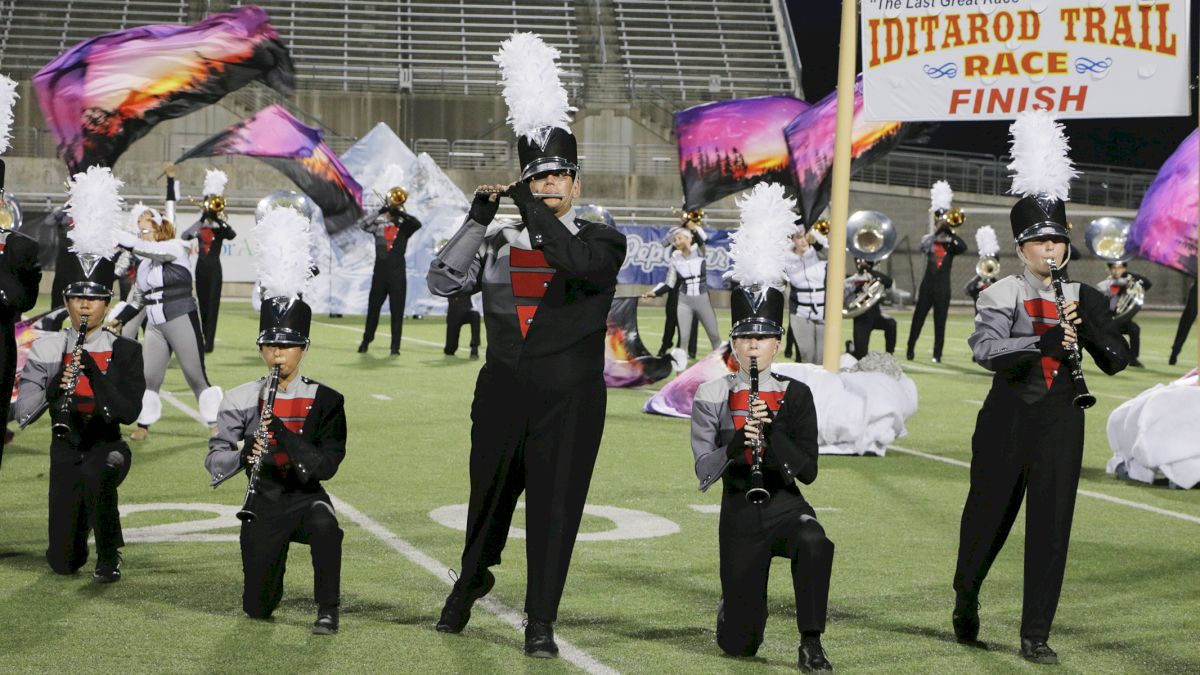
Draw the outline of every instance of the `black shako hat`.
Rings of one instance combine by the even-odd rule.
[[[70,283],[63,288],[63,298],[90,298],[110,300],[112,296],[112,288],[116,278],[114,263],[111,259],[99,257],[91,260],[84,256],[78,256],[83,274],[83,278]]]
[[[732,325],[730,333],[731,338],[759,335],[782,337],[784,330],[782,323],[784,314],[785,296],[779,289],[768,286],[740,286],[732,290],[730,298]]]
[[[1070,236],[1064,201],[1047,194],[1027,195],[1018,200],[1011,210],[1010,219],[1013,235],[1018,246],[1028,240],[1055,236],[1069,242]]]
[[[519,160],[522,167],[521,180],[527,180],[538,174],[553,171],[568,170],[574,176],[578,171],[578,155],[576,138],[570,131],[557,127],[550,127],[544,147],[524,136],[518,138],[517,145]]]
[[[261,347],[265,344],[308,347],[312,315],[311,309],[302,299],[279,296],[263,300],[260,312],[259,334],[256,344]]]

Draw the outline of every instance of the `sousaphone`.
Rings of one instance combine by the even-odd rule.
[[[1090,222],[1085,232],[1085,244],[1093,254],[1109,263],[1125,263],[1134,256],[1125,249],[1131,222],[1126,219],[1111,217],[1101,217]],[[1141,309],[1144,302],[1145,290],[1140,280],[1130,277],[1119,295],[1113,317],[1115,321],[1131,318]]]
[[[889,256],[896,247],[898,236],[890,218],[876,211],[861,210],[852,213],[847,222],[847,251],[851,257],[876,262],[881,261]],[[866,312],[881,301],[886,291],[882,282],[873,277],[847,301],[843,309],[843,317],[854,318]]]

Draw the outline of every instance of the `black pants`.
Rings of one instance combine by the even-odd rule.
[[[885,345],[887,353],[894,353],[896,342],[897,331],[896,322],[893,318],[884,315],[876,308],[862,315],[854,318],[853,343],[854,349],[852,355],[859,360],[868,354],[870,335],[874,329],[883,329],[885,336]]]
[[[312,495],[284,495],[280,505],[267,504],[259,498],[255,511],[258,517],[250,522],[243,522],[240,535],[244,582],[242,610],[252,618],[268,618],[279,605],[283,591],[283,583],[290,541],[309,545],[314,575],[314,600],[320,606],[334,606],[340,603],[340,575],[343,532],[340,528],[326,494]]]
[[[479,313],[473,309],[468,302],[465,307],[459,306],[452,302],[447,313],[447,328],[444,353],[448,355],[454,355],[459,345],[460,335],[462,326],[469,323],[471,331],[471,338],[469,346],[472,350],[476,350],[480,344],[480,327],[481,321]]]
[[[753,656],[762,643],[767,615],[767,585],[772,557],[789,558],[795,596],[797,629],[801,632],[823,632],[825,628],[834,546],[815,517],[811,508],[797,492],[777,490],[765,507],[747,503],[744,491],[727,490],[723,493],[719,529],[722,600],[717,619],[717,642],[726,653],[735,656]]]
[[[195,269],[196,291],[200,319],[203,331],[204,351],[209,354],[214,351],[216,329],[218,320],[223,278],[223,272],[219,258],[201,258],[197,263]]]
[[[401,343],[406,295],[406,266],[402,264],[389,264],[385,261],[376,260],[368,300],[368,311],[362,343],[367,345],[373,341],[379,321],[382,305],[386,297],[389,301],[391,328],[391,351],[398,351]]]
[[[1114,322],[1120,333],[1128,336],[1128,341],[1132,358],[1136,360],[1140,352],[1140,326],[1131,319]]]
[[[4,424],[8,423],[12,391],[15,379],[18,353],[15,341],[15,330],[13,321],[9,316],[0,320],[0,419]],[[4,437],[0,434],[0,464],[2,464],[4,448]]]
[[[978,592],[1002,547],[1024,500],[1027,504],[1024,573],[1024,595],[1020,637],[1032,639],[1048,639],[1062,587],[1083,450],[1084,412],[1071,404],[1071,396],[1056,395],[1032,404],[1021,403],[1010,392],[992,390],[979,413],[973,438],[970,487],[961,518],[960,541],[954,587],[958,592]]]
[[[554,372],[552,364],[531,365],[529,373],[511,374],[485,363],[478,377],[472,409],[470,474],[471,488],[466,536],[462,560],[462,576],[472,576],[500,562],[517,500],[525,492],[528,570],[525,609],[530,619],[555,622],[604,426],[607,392],[600,372],[577,381],[572,387],[540,387],[538,373]]]
[[[1187,338],[1189,332],[1197,317],[1197,284],[1194,282],[1187,298],[1185,306],[1178,325],[1171,353],[1172,357],[1178,357]]]
[[[927,276],[920,286],[917,303],[913,314],[907,346],[910,351],[914,349],[930,309],[933,311],[935,337],[934,335],[933,357],[940,360],[943,353],[945,331],[950,301],[950,290],[948,279],[942,282]]]
[[[131,459],[128,447],[121,441],[94,445],[88,452],[78,453],[70,460],[62,458],[63,453],[52,454],[49,484],[49,505],[47,562],[57,574],[72,574],[88,561],[88,533],[94,531],[98,558],[112,560],[124,543],[119,516],[117,488],[128,474]],[[124,461],[115,467],[107,465],[108,454],[114,450],[122,454]]]

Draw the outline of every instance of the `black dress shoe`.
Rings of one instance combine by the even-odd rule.
[[[357,350],[358,353],[367,353],[368,349],[369,343],[365,342],[361,342]]]
[[[317,618],[312,627],[312,634],[317,635],[332,635],[338,633],[339,625],[339,613],[337,605],[332,607],[323,607],[319,609]]]
[[[833,666],[827,658],[822,647],[819,636],[811,638],[803,638],[799,648],[798,663],[799,671],[807,673],[832,673],[834,670]]]
[[[914,347],[910,346],[906,348],[906,360],[910,361],[914,360],[915,354]]]
[[[474,578],[460,577],[455,584],[445,603],[436,627],[437,631],[445,633],[460,633],[470,620],[472,606],[476,600],[486,595],[494,587],[495,577],[491,572],[485,569],[482,573]]]
[[[390,351],[390,356],[399,356],[401,351],[397,348],[392,348]]]
[[[1042,639],[1032,639],[1022,638],[1020,653],[1023,658],[1033,663],[1043,665],[1057,665],[1059,662],[1056,652],[1048,645],[1046,640]]]
[[[557,658],[559,651],[553,633],[553,626],[551,622],[530,619],[526,624],[524,652],[528,656],[536,658]]]
[[[104,556],[99,558],[93,574],[93,580],[97,583],[113,583],[121,580],[121,558],[119,553],[108,556]]]
[[[1140,368],[1144,368],[1144,365],[1136,358],[1132,358],[1129,364],[1131,367]]]
[[[470,359],[479,359],[479,351],[477,347],[471,349],[469,356]]]
[[[971,646],[981,646],[978,637],[980,626],[978,593],[961,592],[956,595],[955,609],[952,614],[952,622],[956,639],[958,643]]]
[[[1176,366],[1178,357],[1178,352],[1174,351],[1170,354],[1168,362],[1170,366]]]

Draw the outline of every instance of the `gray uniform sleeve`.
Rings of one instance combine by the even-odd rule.
[[[986,369],[994,371],[1005,369],[1016,360],[1039,357],[1041,353],[1038,344],[1039,336],[1011,337],[1017,303],[1013,286],[1002,282],[987,288],[978,298],[974,333],[968,338],[975,360]]]
[[[205,459],[205,465],[214,481],[220,480],[236,471],[241,465],[241,453],[239,445],[243,438],[247,422],[247,410],[239,409],[231,396],[237,390],[225,393],[219,406],[217,419],[218,433],[209,440],[209,451]]]
[[[48,381],[55,374],[61,356],[58,352],[59,341],[52,339],[40,339],[33,344],[21,372],[18,387],[18,397],[11,407],[11,417],[23,426],[32,421],[30,417],[46,402]]]
[[[702,385],[693,402],[691,414],[691,443],[694,460],[694,470],[700,482],[700,490],[704,491],[719,479],[731,462],[727,456],[728,439],[721,439],[721,416],[723,408],[722,403],[708,399],[714,398],[705,391],[718,386],[723,394],[726,390],[725,379]]]
[[[483,262],[483,247],[487,228],[475,222],[468,217],[462,226],[448,242],[431,263],[427,276],[427,282],[430,292],[441,297],[477,292],[480,287],[480,278]]]

